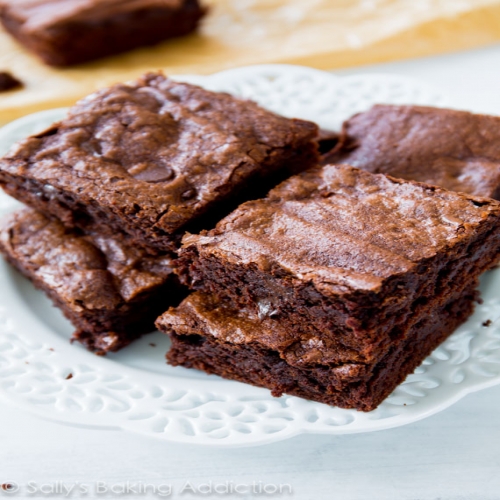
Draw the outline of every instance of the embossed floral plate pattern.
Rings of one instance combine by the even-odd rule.
[[[474,316],[433,353],[379,408],[370,413],[339,409],[287,396],[278,399],[270,396],[269,391],[166,365],[164,355],[168,348],[168,339],[160,333],[147,335],[122,351],[106,357],[95,356],[78,345],[70,345],[71,326],[43,295],[4,262],[0,260],[0,395],[3,399],[47,418],[84,427],[118,428],[171,441],[227,446],[264,444],[303,433],[339,434],[371,431],[399,426],[424,418],[446,408],[468,393],[500,383],[500,300],[496,290],[500,290],[500,270],[490,272],[482,278],[483,305],[477,306]],[[224,91],[258,101],[263,106],[290,117],[299,117],[316,121],[324,128],[338,129],[344,119],[377,103],[450,105],[439,92],[413,80],[388,75],[362,75],[341,77],[302,67],[273,65],[249,67],[227,71],[206,77],[177,77],[214,90]],[[65,109],[55,109],[31,115],[9,124],[0,131],[0,155],[17,140],[41,130],[64,115]],[[0,197],[0,213],[5,214],[20,205],[2,193]]]

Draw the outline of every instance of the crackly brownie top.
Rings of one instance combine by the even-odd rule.
[[[424,259],[447,253],[453,258],[453,246],[459,242],[471,240],[477,233],[478,227],[491,217],[497,228],[500,222],[500,204],[494,200],[475,198],[419,183],[395,179],[381,174],[373,174],[345,165],[327,165],[293,177],[276,188],[264,199],[245,203],[218,224],[214,230],[197,235],[186,235],[183,240],[184,248],[194,246],[202,257],[214,257],[238,265],[248,265],[276,275],[284,274],[303,280],[312,281],[318,289],[324,286],[341,292],[356,289],[376,290],[391,275],[408,272]]]
[[[316,136],[317,126],[310,122],[286,119],[263,109],[253,102],[241,100],[224,93],[214,93],[193,85],[175,82],[159,74],[148,74],[132,84],[119,84],[88,96],[70,110],[68,117],[45,132],[17,143],[0,163],[0,169],[73,194],[81,202],[90,201],[115,212],[133,216],[139,225],[143,221],[150,226],[172,234],[195,216],[202,213],[210,203],[224,197],[251,175],[264,171],[280,154],[309,143]]]
[[[86,309],[112,309],[125,302],[129,302],[152,289],[164,283],[172,274],[171,258],[167,256],[151,256],[136,246],[127,245],[120,237],[84,236],[67,230],[58,222],[50,220],[40,213],[30,209],[22,209],[4,220],[0,229],[0,248],[20,265],[40,280],[46,288],[51,290],[72,309],[77,312]]]
[[[148,8],[180,8],[186,0],[0,0],[0,14],[14,18],[21,23],[24,30],[36,30],[63,22],[104,19],[109,16],[121,14],[133,10],[138,10]]]
[[[428,183],[478,196],[486,196],[500,199],[500,117],[488,116],[453,110],[427,107],[378,105],[368,111],[354,116],[344,124],[342,139],[335,152],[327,160],[332,163],[344,163],[378,173],[386,173],[395,177]]]

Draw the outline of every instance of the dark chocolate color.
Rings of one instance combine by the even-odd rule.
[[[322,343],[322,353],[330,363],[360,362],[371,363],[381,359],[393,343],[404,340],[413,326],[428,314],[447,303],[450,298],[476,286],[479,275],[497,262],[500,248],[500,204],[494,200],[472,197],[431,186],[369,173],[352,167],[331,165],[310,170],[290,179],[271,191],[267,198],[246,203],[218,224],[214,230],[184,237],[178,265],[181,281],[195,290],[229,300],[235,308],[244,308],[254,316],[284,327],[285,335],[270,327],[268,346],[282,352],[295,346]]]
[[[133,84],[119,84],[91,95],[72,108],[67,118],[40,134],[20,142],[0,161],[0,183],[6,192],[40,211],[56,217],[69,227],[96,228],[102,233],[120,231],[137,244],[162,250],[175,250],[186,227],[199,222],[200,218],[230,211],[232,205],[227,201],[239,194],[239,201],[252,196],[251,184],[257,185],[265,193],[279,178],[317,163],[317,126],[310,122],[287,119],[262,109],[255,103],[238,99],[227,94],[211,92],[189,84],[177,83],[159,74],[148,74]]]
[[[338,144],[340,137],[340,133],[324,129],[319,130],[317,141],[318,140],[320,154],[323,155],[330,153]]]
[[[168,255],[149,255],[138,247],[129,245],[119,236],[107,237],[96,234],[84,235],[65,229],[60,223],[52,221],[34,210],[24,209],[8,217],[0,229],[0,250],[11,264],[34,283],[36,287],[44,291],[63,312],[76,328],[73,338],[84,344],[91,350],[101,353],[120,349],[142,334],[153,331],[155,318],[170,305],[178,303],[185,295],[172,272],[172,258]]]
[[[268,388],[275,397],[285,393],[344,408],[354,408],[364,411],[372,411],[443,341],[472,313],[477,293],[469,290],[461,296],[438,308],[410,329],[406,341],[390,346],[381,361],[369,364],[351,363],[335,365],[318,362],[314,364],[304,364],[292,362],[277,351],[263,346],[259,339],[262,328],[259,323],[245,317],[245,313],[214,304],[214,300],[195,294],[190,296],[176,309],[171,309],[157,321],[157,326],[171,337],[172,347],[167,355],[168,362],[172,365],[198,369],[230,379]],[[277,324],[278,334],[285,334],[284,329]]]
[[[0,92],[2,92],[20,88],[23,86],[22,82],[15,78],[11,73],[7,72],[0,72]]]
[[[0,0],[0,19],[6,30],[31,51],[39,56],[45,63],[55,66],[66,66],[81,63],[130,50],[138,47],[152,45],[170,38],[188,34],[196,29],[200,20],[206,14],[206,9],[199,4],[198,0]]]
[[[476,114],[448,109],[414,106],[376,105],[371,110],[356,115],[345,122],[339,143],[325,159],[324,163],[345,163],[375,173],[384,173],[399,178],[423,182],[474,195],[500,199],[500,117]]]

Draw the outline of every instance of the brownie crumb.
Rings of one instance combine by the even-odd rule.
[[[153,343],[148,344],[152,347],[156,347],[156,345],[157,344]]]
[[[69,380],[73,378],[73,374],[71,373],[69,373],[66,377],[66,378],[64,379]]]
[[[13,489],[13,485],[9,483],[4,483],[0,485],[0,488],[5,491],[9,491],[9,490]]]
[[[489,319],[485,321],[482,324],[483,327],[489,327],[492,323],[493,322]]]
[[[8,72],[0,72],[0,92],[2,92],[20,88],[23,87],[23,83]]]

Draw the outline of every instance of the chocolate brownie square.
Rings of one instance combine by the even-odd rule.
[[[170,255],[149,255],[138,247],[129,245],[118,235],[109,238],[95,233],[86,235],[68,230],[58,222],[47,219],[44,215],[30,209],[24,209],[6,218],[0,229],[0,250],[9,262],[46,294],[74,325],[76,329],[73,338],[100,354],[120,349],[142,334],[154,331],[154,321],[168,306],[179,303],[186,294],[172,272],[172,259]]]
[[[322,345],[315,341],[315,351],[310,351],[307,357],[296,356],[301,347],[283,352],[270,346],[266,339],[287,338],[287,328],[279,322],[274,322],[268,319],[259,320],[244,310],[234,309],[224,301],[196,292],[184,300],[177,309],[172,308],[157,320],[157,327],[170,335],[172,346],[166,357],[170,365],[198,369],[230,379],[270,389],[275,397],[285,393],[343,408],[353,408],[363,411],[372,411],[458,326],[472,313],[477,293],[473,290],[468,290],[460,297],[452,299],[412,326],[404,342],[391,344],[378,362],[366,363],[352,362],[340,364],[331,364],[322,357]]]
[[[304,169],[318,163],[317,126],[310,122],[284,118],[263,109],[253,102],[238,99],[227,94],[211,92],[190,84],[176,82],[158,74],[148,74],[134,83],[116,85],[91,95],[72,108],[67,117],[44,132],[20,142],[0,161],[0,183],[7,193],[44,213],[51,214],[69,227],[94,228],[102,233],[123,232],[127,238],[144,247],[153,247],[163,251],[176,249],[186,228],[201,223],[199,218],[219,218],[233,207],[229,200],[240,202],[267,190],[292,172]]]
[[[0,19],[5,29],[23,45],[41,58],[45,63],[55,66],[65,66],[84,62],[130,50],[142,46],[152,45],[167,39],[187,34],[195,30],[206,11],[197,0],[0,0]]]
[[[294,351],[303,359],[321,354],[322,362],[331,365],[350,363],[374,363],[380,361],[394,345],[405,341],[418,323],[478,285],[478,276],[497,262],[500,248],[500,203],[490,199],[473,197],[432,186],[371,173],[344,165],[329,165],[307,171],[284,182],[263,199],[245,203],[210,231],[184,237],[177,267],[181,281],[195,290],[229,301],[233,309],[243,309],[255,318],[272,321],[277,328],[270,328],[267,346],[286,356],[287,352]]]
[[[418,181],[473,195],[500,199],[500,117],[477,114],[449,109],[415,106],[376,105],[369,111],[355,115],[344,123],[342,133],[338,143],[326,158],[323,163],[344,163],[375,173],[384,173],[399,178]]]

